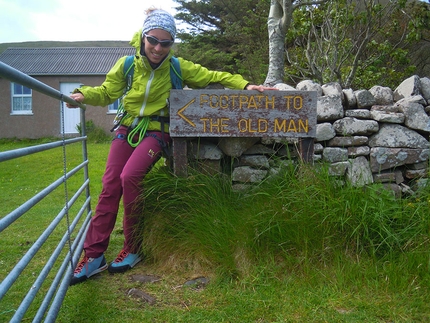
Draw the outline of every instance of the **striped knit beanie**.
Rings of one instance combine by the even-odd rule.
[[[154,29],[161,29],[168,32],[171,36],[174,41],[176,34],[176,27],[174,19],[172,15],[165,11],[160,9],[157,9],[150,12],[144,22],[143,26],[142,33],[145,34]]]

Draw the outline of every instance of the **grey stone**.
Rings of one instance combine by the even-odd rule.
[[[382,105],[388,105],[393,104],[394,100],[393,92],[389,87],[377,86],[373,86],[369,91],[373,96],[374,97],[376,102],[375,104]]]
[[[232,179],[234,182],[249,183],[255,183],[260,182],[265,178],[268,173],[268,171],[266,170],[262,170],[254,169],[248,166],[243,166],[239,167],[236,167],[233,171],[232,175]]]
[[[423,162],[428,160],[429,149],[420,149],[398,148],[394,148],[377,147],[371,148],[370,157],[370,162],[371,170],[376,173],[386,169],[398,167],[403,165]]]
[[[344,89],[343,92],[345,100],[345,104],[347,109],[352,109],[356,107],[357,105],[357,101],[353,90],[349,88],[350,89]]]
[[[409,96],[402,99],[401,99],[395,103],[395,106],[401,106],[406,105],[410,103],[416,103],[420,104],[424,106],[427,105],[427,100],[421,95],[412,95],[414,96]]]
[[[199,277],[186,281],[183,285],[183,287],[187,287],[192,288],[196,290],[202,289],[208,285],[210,280],[208,278],[204,277]]]
[[[296,87],[297,90],[302,91],[313,91],[317,92],[317,97],[323,96],[322,95],[323,93],[322,88],[320,84],[311,80],[306,80],[299,82]]]
[[[405,125],[409,128],[423,131],[430,132],[430,118],[425,111],[423,105],[409,101],[405,101],[401,104],[398,105],[405,116]]]
[[[424,77],[420,79],[420,92],[423,97],[428,101],[430,100],[430,78],[426,77]]]
[[[359,119],[369,119],[371,118],[371,114],[369,110],[365,109],[353,109],[351,110],[346,110],[345,113],[345,117],[351,117]]]
[[[249,137],[245,138],[239,138],[233,137],[231,138],[221,138],[219,142],[218,146],[225,155],[233,157],[238,157],[240,156],[247,150],[256,143],[260,141],[260,139],[258,138],[253,138]]]
[[[405,120],[405,116],[403,113],[387,112],[386,112],[374,110],[369,112],[371,113],[370,114],[371,118],[379,122],[402,124]]]
[[[279,83],[274,86],[274,87],[281,91],[294,91],[297,90],[293,87],[287,84],[283,83]]]
[[[378,131],[379,127],[378,122],[371,120],[361,120],[354,118],[349,117],[345,117],[334,122],[333,126],[337,134],[344,135],[344,136],[351,135],[366,135],[374,133]]]
[[[374,97],[370,91],[366,90],[358,90],[354,92],[356,97],[357,102],[357,106],[359,109],[362,108],[369,108],[377,103]]]
[[[322,153],[323,149],[324,149],[323,145],[319,143],[315,143],[314,146],[314,153]]]
[[[250,166],[254,168],[261,169],[269,169],[270,167],[267,156],[262,155],[242,155],[240,158],[240,165],[243,166]]]
[[[343,147],[356,146],[360,146],[368,143],[368,136],[357,136],[341,137],[339,136],[334,138],[328,142],[328,146],[336,146]]]
[[[375,174],[373,176],[374,182],[377,183],[390,183],[395,182],[396,176],[394,172],[385,172],[387,173]]]
[[[415,131],[405,127],[401,125],[393,124],[382,124],[378,133],[375,134],[370,137],[368,145],[371,147],[376,147],[403,148],[429,148],[429,143],[423,136],[419,134]]]
[[[409,179],[424,178],[426,178],[428,174],[427,173],[427,169],[418,169],[420,170],[407,169],[405,172],[405,177]]]
[[[342,88],[340,84],[336,82],[332,82],[322,85],[322,89],[324,96],[339,96],[342,100],[343,96],[343,93]]]
[[[389,105],[375,105],[371,107],[370,111],[379,111],[389,113],[400,113],[402,112],[400,108],[397,104],[393,104]]]
[[[415,75],[407,79],[402,82],[394,91],[394,101],[398,101],[403,98],[415,95],[419,95],[420,93],[420,80],[419,76]]]
[[[131,288],[127,293],[128,296],[135,298],[141,299],[141,300],[146,302],[151,305],[155,305],[156,301],[156,298],[143,291],[136,288]]]
[[[343,161],[345,162],[338,162],[330,164],[329,167],[328,171],[329,175],[334,176],[343,176],[345,175],[350,163],[347,161]]]
[[[223,157],[223,153],[222,152],[215,144],[209,143],[205,143],[201,144],[192,144],[192,152],[195,159],[204,159],[215,160],[219,160]]]
[[[361,156],[354,159],[350,160],[351,164],[347,171],[347,178],[350,182],[352,186],[357,187],[361,187],[373,183],[373,179],[372,172],[370,168],[368,160],[364,157]]]
[[[339,96],[324,96],[318,97],[317,104],[317,121],[327,121],[336,120],[344,116],[344,111],[341,99]]]
[[[330,147],[325,147],[323,151],[323,160],[333,163],[338,162],[347,161],[348,159],[348,151],[346,148]]]
[[[326,141],[332,139],[334,136],[335,138],[336,133],[331,123],[319,123],[321,124],[317,124],[316,135],[316,140],[317,142]]]
[[[358,147],[348,147],[348,155],[349,157],[366,156],[370,154],[370,147],[366,146],[362,146]]]

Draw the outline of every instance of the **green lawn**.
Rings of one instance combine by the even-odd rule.
[[[357,322],[430,322],[430,307],[429,190],[424,190],[415,196],[397,200],[376,185],[363,190],[346,186],[340,187],[322,168],[318,171],[304,165],[293,167],[247,192],[234,192],[228,180],[221,176],[207,176],[191,172],[187,179],[171,176],[162,166],[145,179],[145,206],[142,236],[146,260],[127,273],[114,275],[104,272],[82,284],[70,287],[56,322]],[[5,215],[50,182],[62,176],[63,168],[62,149],[0,163],[1,216]],[[0,278],[3,279],[65,202],[63,187],[45,202],[38,205],[10,228],[0,233]],[[0,303],[0,322],[8,321],[49,255],[50,249],[46,247],[23,273],[16,285]],[[93,210],[101,188],[100,181],[109,147],[108,143],[99,144],[89,143],[89,151],[92,204]],[[111,262],[123,245],[120,214],[105,257]],[[68,147],[67,164],[69,169],[80,162],[80,144]],[[17,141],[0,141],[0,151],[28,144]],[[209,278],[209,283],[202,286],[188,286],[183,283],[198,277]],[[157,276],[156,282],[147,283],[136,280],[139,275]],[[30,321],[40,302],[37,298],[24,321]],[[67,186],[70,193],[75,190],[80,178]],[[133,290],[147,295],[151,302],[134,295]],[[54,234],[50,247],[56,246]]]

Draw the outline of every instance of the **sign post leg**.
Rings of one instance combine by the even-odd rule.
[[[314,138],[300,138],[299,142],[299,146],[300,154],[302,161],[307,162],[311,162],[313,161],[314,147]]]
[[[172,138],[172,142],[173,164],[173,171],[176,176],[185,177],[187,176],[187,167],[188,163],[187,156],[187,143],[186,138]]]

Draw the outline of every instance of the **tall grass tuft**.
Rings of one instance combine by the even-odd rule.
[[[262,205],[266,202],[266,207],[262,211],[264,215],[257,226],[261,235],[267,236],[258,239],[272,239],[272,244],[307,253],[312,252],[323,254],[327,248],[358,254],[366,253],[373,256],[382,257],[392,252],[399,252],[411,249],[410,241],[418,240],[428,233],[428,216],[427,205],[416,203],[416,198],[398,199],[381,185],[377,184],[362,188],[353,187],[347,183],[341,183],[329,175],[327,169],[323,168],[316,170],[307,165],[301,165],[287,171],[282,174],[267,181],[258,187],[259,191],[251,195],[255,205]],[[271,221],[267,222],[268,217]]]
[[[141,235],[144,242],[144,251],[150,258],[168,267],[177,266],[179,270],[216,271],[227,275],[232,278],[249,276],[258,268],[271,266],[274,271],[297,270],[302,271],[314,267],[337,266],[347,259],[357,260],[363,257],[383,262],[404,259],[421,254],[415,265],[424,267],[420,272],[424,275],[428,269],[429,223],[428,200],[415,197],[396,199],[393,194],[377,184],[362,188],[354,187],[329,176],[326,168],[300,164],[286,168],[282,172],[247,191],[239,192],[232,189],[230,177],[224,175],[212,176],[194,173],[186,178],[175,177],[161,170],[150,175],[145,181],[145,193],[142,197],[145,201],[145,225]]]
[[[233,191],[229,180],[222,175],[211,176],[195,173],[186,178],[174,177],[166,173],[159,172],[154,176],[150,176],[145,182],[145,228],[143,234],[146,252],[153,258],[178,266],[216,267],[235,276],[237,266],[235,259],[240,244],[247,240],[243,237],[249,230],[247,221],[241,213],[241,194]]]

